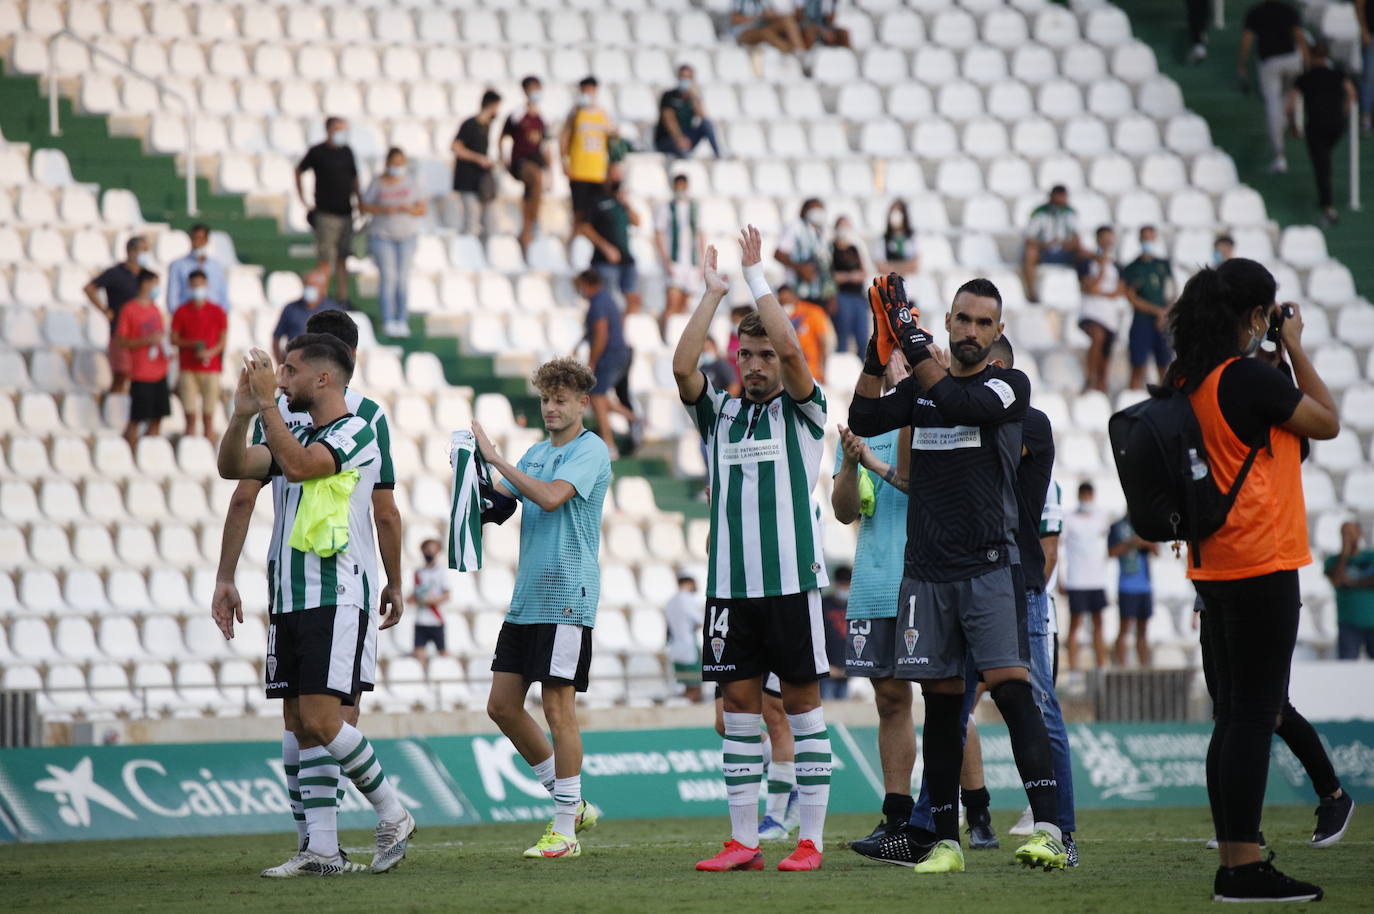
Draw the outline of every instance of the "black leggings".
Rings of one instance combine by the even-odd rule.
[[[1186,0],[1188,27],[1192,44],[1198,44],[1205,43],[1207,39],[1208,19],[1211,12],[1211,3],[1206,0]]]
[[[1258,577],[1229,581],[1197,581],[1195,586],[1204,603],[1201,635],[1204,654],[1211,658],[1215,726],[1206,759],[1207,786],[1217,839],[1225,842],[1258,843],[1273,733],[1286,701],[1292,654],[1296,640],[1300,605],[1297,571],[1282,571]]]

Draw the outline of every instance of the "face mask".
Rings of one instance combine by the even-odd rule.
[[[397,166],[387,166],[387,174],[394,178],[399,178],[404,176],[405,172],[405,167],[404,165]]]
[[[1150,240],[1141,243],[1141,249],[1143,254],[1152,258],[1161,259],[1164,255],[1162,246],[1158,241]]]
[[[162,289],[160,285],[155,285],[150,291],[148,298],[149,301],[157,301],[161,296]]]
[[[433,562],[437,557],[438,553],[426,551],[423,554],[424,559],[427,564]]]
[[[807,221],[813,226],[819,228],[825,224],[826,216],[825,210],[821,207],[814,207],[808,211],[805,217]]]
[[[1092,501],[1079,501],[1077,505],[1077,511],[1080,513],[1088,513],[1092,508]]]
[[[1215,249],[1212,256],[1212,261],[1213,265],[1219,265],[1225,261],[1225,259],[1221,251]]]
[[[840,240],[849,245],[857,245],[858,241],[858,236],[856,231],[852,227],[846,226],[837,230],[837,235]]]
[[[1252,356],[1259,350],[1260,346],[1264,339],[1267,331],[1267,327],[1257,335],[1252,324],[1250,331],[1250,338],[1243,352],[1243,357],[1248,357]]]
[[[153,265],[153,261],[150,252],[144,251],[137,255],[137,264],[145,269],[151,269]]]
[[[689,91],[692,87],[692,83],[691,79],[685,78],[680,78],[678,81],[678,89],[683,92]]]
[[[344,130],[334,130],[329,133],[329,139],[332,144],[336,146],[342,146],[346,144],[347,140],[347,132]]]
[[[889,214],[888,221],[889,227],[893,229],[898,229],[902,228],[904,221],[900,212],[895,211]]]
[[[530,104],[538,104],[542,96],[541,92],[537,90],[530,92],[527,97]]]
[[[594,96],[589,93],[584,92],[579,94],[578,99],[578,103],[580,106],[587,107],[594,105],[595,101]]]
[[[688,192],[685,190],[674,191],[674,198],[679,201],[684,201],[688,199]]]
[[[208,296],[208,286],[198,286],[190,288],[190,295],[193,300],[199,302],[203,302],[207,300]]]
[[[197,258],[203,260],[207,258],[208,254],[208,244],[192,248],[191,254]]]
[[[844,587],[836,587],[833,592],[834,597],[839,600],[847,602],[850,595],[850,588]]]
[[[304,288],[302,296],[303,300],[308,304],[313,304],[319,300],[319,292],[317,288],[312,286],[308,286]]]

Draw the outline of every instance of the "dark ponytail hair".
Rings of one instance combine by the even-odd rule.
[[[1233,257],[1215,268],[1204,268],[1189,279],[1169,314],[1169,331],[1176,358],[1165,373],[1164,385],[1181,387],[1186,393],[1196,389],[1213,369],[1227,359],[1238,354],[1236,340],[1241,321],[1257,307],[1264,307],[1274,302],[1277,288],[1274,278],[1264,266],[1252,260]]]

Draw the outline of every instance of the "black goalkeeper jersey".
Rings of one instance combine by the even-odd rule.
[[[1035,408],[1028,408],[1022,424],[1023,453],[1020,460],[1017,478],[1018,524],[1016,540],[1022,566],[1022,578],[1027,590],[1044,590],[1046,581],[1044,574],[1045,556],[1040,540],[1040,526],[1052,474],[1055,452],[1051,423],[1047,415]]]
[[[991,366],[969,377],[946,376],[923,394],[912,377],[902,381],[890,395],[877,398],[853,397],[849,413],[850,428],[864,438],[911,424],[912,430],[905,575],[924,582],[964,581],[1019,562],[1016,540],[1018,517],[1016,484],[1022,444],[1022,422],[1029,404],[1030,382],[1023,372]]]

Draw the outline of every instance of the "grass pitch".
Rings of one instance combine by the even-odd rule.
[[[726,835],[724,808],[719,819],[605,821],[584,836],[584,855],[578,860],[536,861],[519,857],[541,831],[531,824],[421,829],[404,863],[391,874],[277,881],[258,878],[259,870],[289,857],[295,835],[91,842],[0,847],[0,910],[58,912],[111,911],[210,912],[454,912],[711,912],[717,914],[774,911],[786,914],[924,909],[933,911],[1036,912],[1198,911],[1209,907],[1216,854],[1202,849],[1211,829],[1206,809],[1174,809],[1080,814],[1080,868],[1060,873],[1023,870],[1011,861],[1016,839],[1006,834],[1016,813],[997,812],[993,820],[1004,845],[999,851],[967,852],[965,874],[917,877],[910,869],[867,862],[841,843],[868,833],[878,816],[835,815],[828,821],[825,866],[819,873],[787,874],[771,869],[791,848],[765,845],[768,871],[711,875],[692,871],[696,860],[714,853]],[[1324,911],[1374,911],[1374,811],[1359,809],[1342,844],[1319,851],[1305,846],[1314,821],[1310,807],[1278,807],[1267,810],[1264,827],[1280,869],[1325,887]],[[347,832],[341,838],[356,860],[370,860],[369,833]]]

